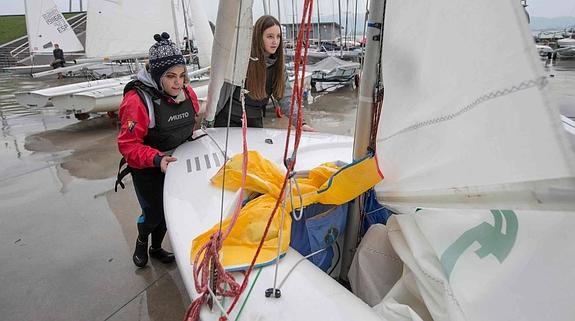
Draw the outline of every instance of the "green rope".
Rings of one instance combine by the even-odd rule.
[[[239,321],[238,320],[242,312],[255,285],[263,268],[260,268],[247,294],[245,300],[244,300],[236,317],[235,321]]]

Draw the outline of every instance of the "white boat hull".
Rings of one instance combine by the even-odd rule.
[[[561,39],[557,41],[558,46],[562,48],[571,47],[575,47],[575,39],[567,38],[565,39]]]
[[[123,96],[123,90],[126,84],[121,84],[116,86],[80,92],[75,94],[63,95],[52,97],[52,102],[55,108],[63,111],[67,113],[79,114],[88,113],[118,112]],[[201,99],[207,96],[207,85],[202,86],[193,87],[199,99]]]
[[[571,46],[573,47],[569,47],[561,48],[556,51],[559,58],[575,58],[575,46]]]
[[[99,64],[95,62],[90,62],[92,63],[75,64],[63,67],[36,73],[32,74],[33,78],[38,78],[47,76],[51,75],[64,74],[68,72],[78,71],[79,70],[86,69],[97,64]]]
[[[42,107],[50,105],[52,97],[77,93],[84,91],[98,89],[108,87],[119,84],[128,82],[130,78],[128,77],[123,77],[121,78],[105,79],[71,84],[32,91],[15,93],[16,98],[21,105],[31,107]]]
[[[52,67],[48,64],[44,64],[46,65],[39,65],[23,66],[7,67],[2,70],[7,71],[13,74],[26,74],[30,75],[34,73],[42,72],[47,71],[52,69]]]
[[[178,148],[173,155],[179,160],[170,164],[166,177],[164,192],[164,205],[170,241],[175,252],[179,270],[191,299],[197,298],[193,281],[190,253],[191,242],[198,235],[211,227],[219,221],[220,213],[221,190],[211,185],[209,180],[223,162],[223,157],[217,145],[207,136],[194,141],[186,143]],[[274,266],[264,267],[240,316],[241,320],[380,320],[370,307],[306,259],[293,272],[282,288],[282,298],[272,299],[264,297],[265,290],[273,286]],[[298,155],[296,170],[310,169],[324,162],[340,160],[350,162],[352,153],[352,137],[313,133],[307,133],[303,135]],[[251,150],[257,150],[265,157],[281,165],[286,131],[250,128],[248,132],[248,145]],[[290,269],[302,256],[291,248],[281,260],[278,276],[278,284]],[[230,155],[240,152],[242,135],[239,128],[231,128],[229,137]],[[209,134],[222,146],[225,139],[225,128],[208,129]],[[220,314],[217,310],[213,313],[204,308],[201,316],[202,320],[217,320]],[[224,208],[229,207],[237,193],[225,192]],[[254,270],[250,278],[249,288],[256,278],[258,270]],[[232,313],[232,321],[240,309],[236,308]],[[248,291],[245,291],[238,305],[241,305]],[[271,139],[272,144],[266,143],[266,139]],[[242,280],[238,274],[237,279]]]
[[[117,111],[122,98],[121,94],[117,95],[113,95],[97,98],[91,95],[68,95],[53,97],[53,103],[55,107],[68,113],[78,114]]]
[[[536,48],[540,57],[542,57],[547,58],[548,54],[552,54],[554,50],[549,46],[543,45],[536,45]]]
[[[52,97],[52,104],[58,109],[70,113],[78,114],[117,111],[121,102],[123,90],[125,83],[117,86],[93,90],[67,95],[63,95]]]
[[[51,105],[51,101],[50,100],[51,96],[41,94],[34,92],[20,92],[15,94],[15,96],[20,105],[34,108],[43,107]]]

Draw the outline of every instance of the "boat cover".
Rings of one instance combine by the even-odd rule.
[[[246,183],[244,187],[247,191],[256,192],[259,196],[251,200],[242,208],[234,228],[223,243],[221,259],[224,267],[227,271],[244,270],[249,266],[258,247],[266,226],[280,193],[285,174],[276,164],[264,158],[256,151],[249,151]],[[376,157],[367,157],[339,168],[335,163],[324,163],[312,169],[305,176],[296,178],[297,184],[291,184],[291,195],[285,203],[284,212],[289,214],[293,209],[316,203],[339,205],[346,203],[360,195],[378,183],[383,177],[377,166]],[[282,215],[275,215],[256,262],[257,266],[269,264],[276,259]],[[226,189],[237,190],[241,186],[242,170],[242,154],[237,154],[224,165],[226,173],[224,185]],[[202,244],[209,241],[211,235],[221,227],[218,222],[209,230],[195,238],[192,243],[191,256],[192,263]],[[285,215],[285,220],[281,230],[281,254],[285,254],[289,246],[291,221],[290,215]],[[223,166],[211,180],[214,185],[221,186],[224,173]],[[230,216],[222,224],[222,231],[226,230],[230,223]]]
[[[313,72],[329,73],[338,68],[350,69],[355,68],[359,68],[360,64],[356,62],[352,62],[343,60],[333,56],[329,56],[315,64],[307,67],[308,71]]]

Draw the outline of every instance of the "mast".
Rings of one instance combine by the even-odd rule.
[[[186,8],[184,4],[184,0],[182,0],[182,7],[183,11],[184,23],[185,31],[187,39],[188,49],[190,52],[190,56],[192,51],[192,46],[188,28],[188,24],[186,12]],[[178,40],[179,42],[179,39]]]
[[[321,47],[321,32],[320,23],[321,25],[320,16],[320,11],[319,2],[321,1],[317,1],[317,16],[318,20],[317,24],[318,32],[318,42],[319,50]]]
[[[357,19],[358,1],[359,0],[355,0],[354,20],[353,34],[353,38],[354,44],[355,44],[357,33],[356,35]]]
[[[295,44],[295,34],[296,34],[295,30],[296,26],[295,17],[295,8],[294,1],[296,0],[292,0],[291,2],[292,6],[292,44]]]
[[[362,39],[361,37],[362,42],[363,42],[367,40],[366,35],[367,23],[368,19],[369,7],[369,0],[366,0],[365,12],[364,17],[363,27],[362,34]],[[365,54],[365,42],[363,45],[364,48],[361,49],[360,57],[360,61],[362,65],[362,70],[363,68],[363,61]]]
[[[277,18],[280,23],[281,26],[281,13],[280,4],[280,0],[277,0],[277,6],[278,16]]]
[[[527,20],[529,24],[530,22],[530,16],[526,9],[527,5],[527,0],[519,0],[521,1],[521,5],[523,6],[525,14],[526,14]]]
[[[367,40],[365,58],[361,76],[361,80],[359,90],[359,100],[356,117],[354,140],[353,160],[361,159],[368,153],[368,149],[371,127],[378,124],[371,124],[373,105],[373,100],[376,94],[376,90],[377,76],[380,70],[382,43],[382,32],[384,16],[385,1],[371,1],[368,20]],[[360,208],[360,202],[358,197],[351,205],[348,216],[345,234],[345,239],[342,252],[342,262],[340,275],[340,279],[347,280],[347,274],[351,265],[353,258],[359,239],[359,229],[361,225]]]
[[[348,27],[349,9],[349,0],[346,0],[346,8],[345,25],[346,23],[345,30],[345,39],[344,43],[347,50],[347,43]]]
[[[334,37],[335,22],[332,21],[331,23],[330,30],[330,42],[334,41],[333,42],[333,44],[335,44]],[[334,16],[335,18],[335,4],[333,0],[331,1],[332,7],[332,20]],[[335,51],[333,46],[331,46],[331,51]]]
[[[338,0],[338,9],[339,25],[339,29],[340,33],[339,37],[340,51],[340,58],[343,57],[343,52],[342,37],[341,30],[342,26],[341,15],[341,0]]]
[[[175,43],[180,47],[180,38],[178,25],[177,20],[177,15],[176,8],[177,4],[173,1],[171,1],[172,15],[172,19],[174,31],[174,34],[171,36],[174,36]],[[185,13],[184,14],[184,21],[185,19]],[[184,9],[184,13],[185,12],[185,8],[182,9]]]

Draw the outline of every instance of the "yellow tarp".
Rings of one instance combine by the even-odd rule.
[[[249,151],[248,158],[248,167],[245,190],[258,193],[262,195],[249,202],[242,208],[235,226],[228,238],[224,241],[220,257],[226,270],[241,270],[247,268],[251,262],[261,239],[267,223],[280,193],[285,175],[285,170],[280,169],[276,164],[264,158],[256,151]],[[316,203],[339,205],[352,200],[378,183],[383,177],[378,169],[375,157],[369,157],[341,168],[332,163],[325,163],[309,171],[307,177],[296,177],[304,206]],[[265,265],[274,260],[277,254],[281,215],[281,207],[275,215],[261,251],[256,261],[256,265]],[[242,155],[237,154],[225,164],[226,174],[225,188],[234,191],[241,187]],[[288,198],[286,202],[286,211],[285,220],[282,230],[281,253],[285,254],[288,248],[290,237],[292,201]],[[219,229],[219,222],[209,230],[195,238],[192,243],[191,256],[192,262],[201,245],[208,241],[211,235]],[[223,166],[212,179],[212,183],[217,186],[221,186],[223,179]],[[293,203],[296,208],[300,207],[300,197],[294,184],[292,184]],[[230,223],[229,218],[223,221],[222,230],[226,230]]]

